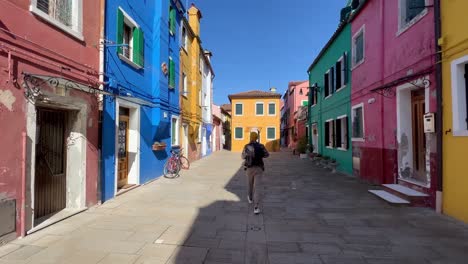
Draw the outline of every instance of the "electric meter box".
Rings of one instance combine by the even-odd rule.
[[[428,113],[424,115],[424,132],[427,133],[435,133],[435,114],[433,113]]]

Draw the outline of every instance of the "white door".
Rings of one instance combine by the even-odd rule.
[[[312,136],[313,152],[314,153],[318,153],[318,132],[317,123],[313,123],[315,124],[312,124],[312,130],[311,132]]]

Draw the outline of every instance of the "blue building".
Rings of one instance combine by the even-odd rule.
[[[112,198],[120,191],[136,185],[143,184],[162,175],[164,163],[168,157],[171,146],[176,144],[180,121],[179,92],[178,88],[179,74],[179,32],[181,20],[187,10],[179,0],[156,1],[133,1],[131,5],[125,0],[107,0],[105,10],[105,52],[104,65],[106,89],[113,96],[105,96],[103,101],[102,126],[102,177],[101,182],[102,202]],[[153,145],[159,145],[158,150],[154,150]]]

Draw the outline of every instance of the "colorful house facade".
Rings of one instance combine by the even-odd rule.
[[[223,136],[223,126],[221,108],[219,105],[212,104],[212,118],[213,122],[212,143],[212,149],[215,153],[215,151],[219,151],[223,149],[222,134]]]
[[[276,92],[273,88],[270,92],[262,91],[251,91],[228,95],[232,106],[232,122],[231,126],[232,136],[232,151],[237,152],[241,152],[244,146],[249,143],[249,138],[250,132],[256,132],[259,136],[259,142],[265,145],[270,152],[279,151],[280,145],[280,103],[281,95]]]
[[[350,122],[351,118],[350,109],[351,80],[350,75],[350,61],[351,47],[350,43],[351,35],[351,26],[346,19],[343,19],[338,28],[328,42],[308,69],[309,79],[309,123],[310,131],[309,144],[313,147],[313,152],[330,158],[335,160],[338,164],[337,170],[351,175],[353,170],[352,163],[352,146],[350,138],[351,130]]]
[[[213,97],[212,99],[214,72],[211,66],[211,61],[212,53],[201,48],[200,53],[201,73],[202,77],[201,98],[201,102],[200,106],[202,110],[202,119],[201,142],[201,157],[204,157],[212,153],[212,140],[213,126],[212,109],[212,105]]]
[[[282,116],[283,122],[284,127],[282,131],[282,135],[285,146],[291,149],[295,149],[299,138],[298,134],[305,134],[305,127],[302,127],[302,131],[298,131],[298,125],[297,114],[300,108],[308,104],[308,98],[307,93],[308,81],[294,81],[288,83],[288,88],[284,94],[282,100],[284,103]]]
[[[460,0],[453,1],[436,1],[436,7],[440,7],[441,15],[441,33],[439,36],[439,43],[442,56],[442,86],[444,111],[443,114],[443,127],[442,131],[443,141],[443,212],[446,214],[466,222],[468,222],[468,210],[466,203],[468,196],[468,181],[467,177],[468,165],[466,161],[466,155],[468,147],[468,34],[464,27],[468,21],[465,10],[468,8],[468,2]]]
[[[178,88],[179,73],[179,37],[180,22],[185,13],[184,5],[178,0],[152,2],[148,1],[130,4],[126,1],[118,0],[108,0],[105,9],[105,72],[106,90],[112,95],[104,97],[103,118],[102,180],[102,200],[105,201],[113,197],[119,192],[134,186],[145,183],[162,175],[164,163],[169,155],[169,149],[180,146],[178,134],[180,123],[179,92]]]
[[[351,17],[351,45],[352,53],[350,64],[352,71],[351,109],[353,154],[353,164],[354,174],[364,180],[378,184],[399,184],[429,195],[425,205],[435,206],[436,189],[439,184],[437,177],[437,137],[434,129],[425,129],[424,122],[425,118],[431,119],[438,108],[434,68],[435,56],[434,9],[423,0],[414,1],[406,0],[394,1],[374,0],[364,2],[356,9]]]
[[[0,120],[2,124],[0,144],[4,150],[0,152],[0,231],[0,241],[7,241],[19,236],[25,235],[47,225],[47,220],[56,221],[95,205],[100,199],[98,194],[99,158],[99,96],[102,92],[100,83],[99,46],[101,20],[99,15],[104,1],[84,1],[79,6],[77,1],[68,1],[69,5],[59,5],[51,1],[21,0],[0,0],[0,64],[3,68],[0,72]]]
[[[231,130],[232,118],[232,108],[231,104],[223,104],[221,107],[221,117],[223,124],[223,130],[222,139],[223,149],[227,150],[231,150],[232,146],[232,134]]]

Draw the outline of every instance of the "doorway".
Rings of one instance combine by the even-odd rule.
[[[188,158],[189,141],[188,138],[189,135],[188,124],[184,124],[182,125],[183,129],[183,155]]]
[[[129,131],[129,119],[130,111],[128,108],[120,107],[119,110],[119,116],[118,135],[117,133],[118,141],[118,170],[117,174],[118,176],[117,189],[124,189],[128,187],[128,161],[129,155],[128,151]]]
[[[66,134],[67,112],[58,110],[43,108],[37,108],[36,146],[35,177],[34,188],[34,216],[36,224],[42,222],[41,218],[47,218],[51,215],[66,208],[66,177]]]
[[[318,153],[318,135],[319,137],[317,123],[313,123],[315,124],[312,124],[312,137],[313,153]]]
[[[412,107],[412,120],[413,154],[413,177],[415,180],[423,182],[426,181],[426,139],[424,131],[424,127],[425,101],[425,97],[424,90],[420,90],[416,91],[412,91],[411,95]]]

